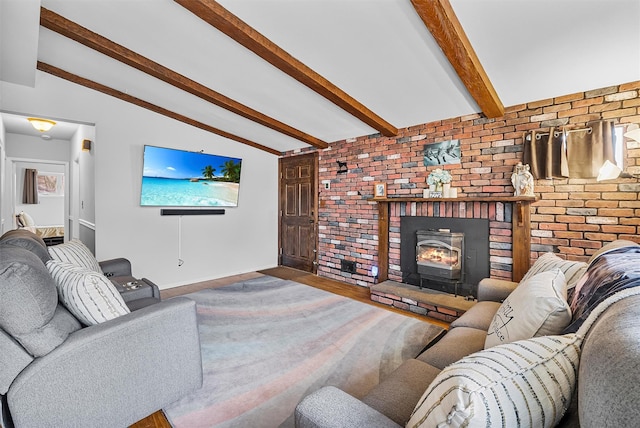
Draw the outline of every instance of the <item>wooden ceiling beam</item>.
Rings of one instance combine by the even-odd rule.
[[[463,83],[486,117],[491,118],[499,117],[504,115],[504,107],[477,56],[448,0],[411,0],[415,9],[441,48]]]
[[[117,90],[88,79],[84,78],[43,62],[37,61],[37,69],[44,72],[71,82],[105,94],[146,109],[192,126],[250,146],[278,156],[283,155],[280,151],[267,147],[247,139],[235,135],[182,115]]]
[[[45,8],[41,7],[40,25],[44,27],[112,58],[128,65],[202,99],[269,128],[319,148],[328,148],[328,143],[294,128],[225,96],[145,57],[98,34]]]
[[[214,0],[174,0],[200,18],[274,66],[330,101],[339,107],[386,136],[394,136],[398,134],[398,129],[383,119],[335,85],[295,58],[236,16]]]

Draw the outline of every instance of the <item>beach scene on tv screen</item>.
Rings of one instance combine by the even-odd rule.
[[[241,165],[241,159],[202,153],[185,151],[151,146],[145,146],[143,163],[144,167],[143,173],[141,195],[141,206],[173,206],[208,207],[212,206],[235,207],[238,202]]]

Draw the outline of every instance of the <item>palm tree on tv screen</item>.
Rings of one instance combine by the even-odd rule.
[[[238,183],[240,178],[241,163],[236,163],[232,160],[227,160],[222,167],[222,172],[224,176],[228,181]]]
[[[214,174],[216,170],[216,168],[214,168],[210,165],[207,165],[202,171],[203,176],[207,179],[210,180],[211,180],[214,178]]]

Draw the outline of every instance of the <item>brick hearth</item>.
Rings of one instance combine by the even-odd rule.
[[[474,305],[476,301],[470,301],[461,296],[454,296],[449,294],[428,289],[421,289],[415,286],[388,280],[378,284],[370,286],[371,300],[404,310],[438,319],[447,322],[452,322]]]

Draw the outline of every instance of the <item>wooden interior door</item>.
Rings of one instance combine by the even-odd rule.
[[[316,273],[317,235],[316,231],[318,194],[317,187],[317,154],[312,154],[280,158],[280,219],[279,235],[280,251],[280,265]]]

